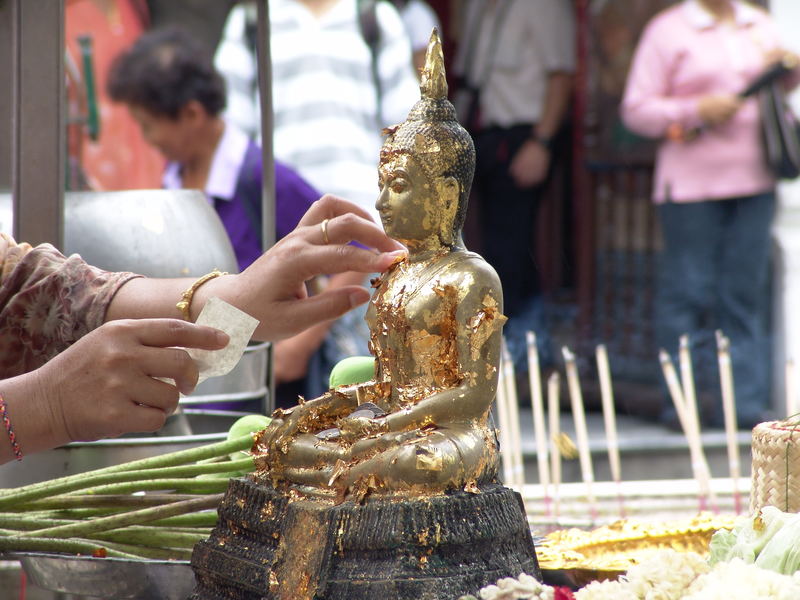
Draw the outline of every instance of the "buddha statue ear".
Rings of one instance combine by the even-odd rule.
[[[454,176],[448,176],[441,179],[439,185],[439,200],[441,207],[441,217],[439,225],[439,237],[443,246],[453,246],[455,239],[454,225],[460,194],[460,185]]]

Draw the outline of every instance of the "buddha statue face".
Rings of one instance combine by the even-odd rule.
[[[475,151],[471,137],[458,122],[454,108],[447,98],[447,86],[444,68],[444,60],[438,33],[433,31],[426,56],[426,64],[421,74],[421,98],[412,108],[405,122],[383,130],[387,137],[380,152],[379,180],[380,194],[376,204],[387,234],[407,246],[411,255],[418,251],[461,245],[461,230],[466,214],[467,204],[475,163]]]
[[[458,207],[460,186],[454,177],[433,176],[419,159],[408,153],[385,153],[379,168],[379,195],[376,206],[387,234],[407,246],[410,251],[432,249],[453,244],[453,229],[455,214]]]

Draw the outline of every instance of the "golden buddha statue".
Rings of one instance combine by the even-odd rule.
[[[454,107],[448,100],[441,42],[435,30],[431,37],[421,81],[421,97],[403,124],[386,130],[387,137],[380,153],[378,210],[386,233],[406,246],[409,254],[372,283],[376,289],[366,316],[370,331],[370,348],[375,358],[374,380],[335,389],[286,411],[277,411],[272,424],[260,434],[254,447],[259,477],[278,487],[286,483],[300,494],[360,501],[367,495],[418,497],[460,489],[477,493],[479,485],[495,480],[497,469],[497,444],[489,413],[496,391],[503,322],[501,285],[494,269],[478,255],[465,250],[461,235],[475,163],[475,150],[468,132],[457,122]]]

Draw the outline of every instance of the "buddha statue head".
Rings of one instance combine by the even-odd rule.
[[[451,247],[460,243],[460,235],[466,215],[469,194],[475,166],[475,151],[471,136],[458,122],[454,106],[447,98],[447,86],[442,47],[438,32],[434,29],[427,49],[426,62],[421,77],[421,98],[411,109],[405,123],[383,130],[388,136],[380,152],[380,173],[382,193],[376,204],[386,230],[390,236],[408,245],[418,241],[420,235],[435,236],[442,246]],[[413,201],[402,207],[407,213],[414,207],[424,212],[421,219],[407,218],[400,219],[384,197],[383,189],[389,186],[397,195],[409,187]]]

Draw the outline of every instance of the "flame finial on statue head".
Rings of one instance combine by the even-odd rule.
[[[447,98],[448,92],[444,62],[444,58],[442,46],[438,31],[435,26],[432,31],[426,53],[425,64],[421,74],[421,79],[420,88],[423,98],[427,98],[435,100],[439,100]]]

